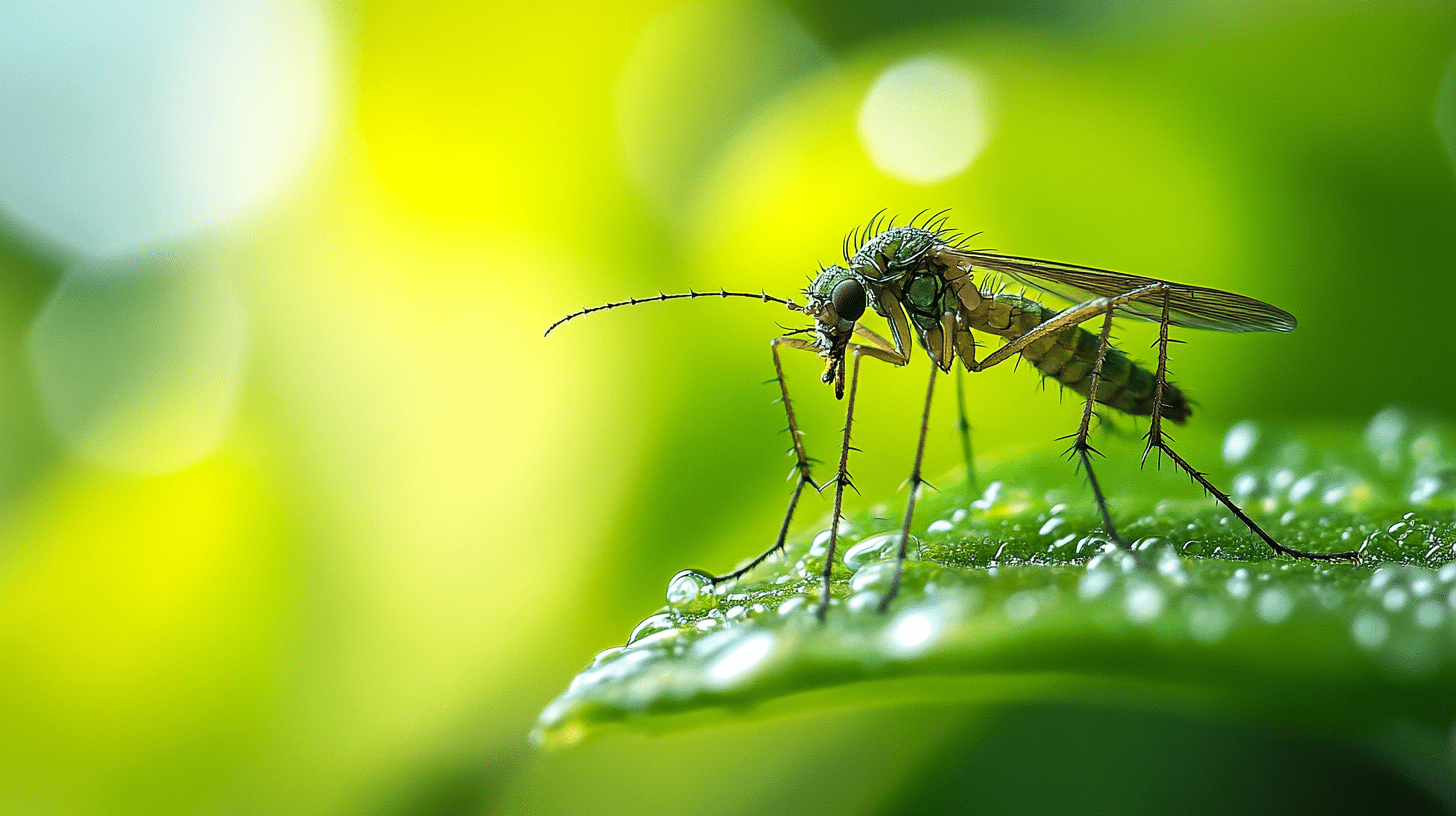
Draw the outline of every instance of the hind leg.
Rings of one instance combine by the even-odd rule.
[[[1277,553],[1317,561],[1358,560],[1358,552],[1316,553],[1299,550],[1282,545],[1256,523],[1222,491],[1209,481],[1203,473],[1195,469],[1170,446],[1162,429],[1163,394],[1166,383],[1168,351],[1169,339],[1169,298],[1166,289],[1162,297],[1162,311],[1158,344],[1159,354],[1155,378],[1153,411],[1147,437],[1148,443],[1143,456],[1144,463],[1150,451],[1157,449],[1160,456],[1166,453],[1176,466],[1201,486]]]
[[[1098,348],[1091,375],[1089,387],[1078,430],[1068,454],[1079,458],[1081,466],[1087,476],[1099,511],[1102,516],[1107,534],[1116,543],[1124,548],[1128,546],[1118,534],[1110,513],[1104,493],[1092,467],[1091,454],[1102,455],[1088,441],[1094,405],[1101,379],[1103,366],[1110,344],[1110,336],[1114,312],[1110,310],[1105,313],[1099,339]]]

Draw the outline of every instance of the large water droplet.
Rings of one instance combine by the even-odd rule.
[[[677,573],[669,582],[665,598],[670,606],[691,612],[699,611],[712,603],[712,575],[700,570],[688,569]]]
[[[659,613],[645,619],[635,627],[628,639],[627,644],[631,645],[652,634],[676,628],[672,616],[667,613]]]
[[[852,591],[857,592],[874,587],[887,587],[892,578],[897,561],[891,559],[870,564],[856,571],[850,581],[850,587]]]
[[[889,557],[894,557],[898,555],[900,539],[899,531],[892,533],[885,533],[870,537],[849,548],[845,553],[843,561],[845,567],[851,570],[857,570],[867,564]],[[912,535],[910,541],[912,549],[916,541]]]
[[[872,610],[877,611],[884,596],[879,592],[871,589],[854,593],[846,600],[846,607],[853,612],[859,612]]]

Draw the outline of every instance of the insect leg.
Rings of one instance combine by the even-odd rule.
[[[911,475],[909,480],[910,486],[906,513],[902,527],[896,564],[890,587],[879,606],[879,611],[884,612],[898,592],[903,564],[907,554],[909,531],[916,501],[922,483],[921,468],[928,426],[931,404],[938,367],[931,365],[917,448]]]
[[[847,352],[853,357],[839,463],[835,481],[835,497],[830,529],[830,536],[825,557],[822,598],[815,614],[822,620],[828,608],[830,597],[831,578],[842,512],[842,503],[844,488],[852,485],[847,466],[850,449],[851,432],[860,361],[864,355],[899,366],[907,363],[907,358],[899,353],[880,348],[858,344],[851,344]]]
[[[956,386],[958,410],[958,417],[957,428],[961,436],[962,450],[966,465],[967,488],[974,488],[977,482],[975,473],[970,432],[971,428],[967,417],[964,390],[964,368],[956,368]]]
[[[1284,546],[1267,533],[1222,491],[1172,449],[1161,428],[1162,398],[1167,371],[1169,314],[1169,290],[1164,289],[1161,296],[1162,308],[1158,341],[1159,353],[1155,377],[1154,404],[1147,438],[1148,442],[1143,459],[1155,448],[1162,454],[1167,454],[1176,466],[1201,486],[1277,553],[1293,557],[1319,561],[1359,560],[1357,551],[1330,553],[1313,553]]]
[[[792,403],[788,393],[779,351],[781,344],[793,348],[818,352],[812,344],[796,338],[778,337],[771,342],[771,348],[777,380],[788,423],[788,429],[796,458],[795,469],[799,475],[778,534],[774,544],[747,564],[730,573],[713,577],[710,581],[714,584],[739,578],[760,564],[771,555],[783,548],[792,518],[805,485],[817,487],[810,474],[810,462],[803,445]]]
[[[1099,298],[1083,302],[1065,310],[1021,336],[1005,344],[980,361],[969,364],[970,370],[978,372],[1004,361],[1045,336],[1058,333],[1072,326],[1078,325],[1097,316],[1102,315],[1120,306],[1139,300],[1146,300],[1148,295],[1162,289],[1162,282],[1144,286],[1112,298]]]
[[[1120,546],[1127,546],[1118,534],[1110,514],[1105,496],[1095,475],[1091,462],[1090,453],[1100,453],[1088,443],[1088,436],[1103,365],[1109,346],[1114,309],[1109,308],[1104,317],[1103,324],[1099,337],[1099,345],[1091,374],[1088,392],[1078,431],[1069,453],[1079,456],[1082,466],[1086,473],[1109,537]]]

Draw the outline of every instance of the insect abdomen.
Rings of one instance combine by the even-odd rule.
[[[1072,327],[1032,343],[1020,353],[1044,375],[1083,395],[1088,393],[1100,335],[1080,327]],[[1097,402],[1135,416],[1150,416],[1153,409],[1155,374],[1133,362],[1124,352],[1110,347],[1104,360],[1098,389]],[[1057,314],[1057,310],[1016,295],[998,294],[986,299],[987,311],[985,325],[974,327],[1011,339],[1020,337]],[[1181,425],[1191,413],[1191,408],[1182,391],[1170,383],[1164,386],[1162,416]]]

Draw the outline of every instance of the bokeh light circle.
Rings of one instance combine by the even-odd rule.
[[[129,254],[228,222],[254,209],[296,177],[321,140],[331,92],[328,39],[322,14],[312,3],[281,0],[168,0],[146,3],[60,1],[0,4],[0,208],[15,222],[69,252],[97,258]]]
[[[984,148],[990,134],[988,98],[982,82],[968,69],[952,61],[936,57],[922,57],[892,65],[877,77],[858,112],[858,130],[861,141],[875,167],[890,177],[926,186],[953,178],[964,172]]]

